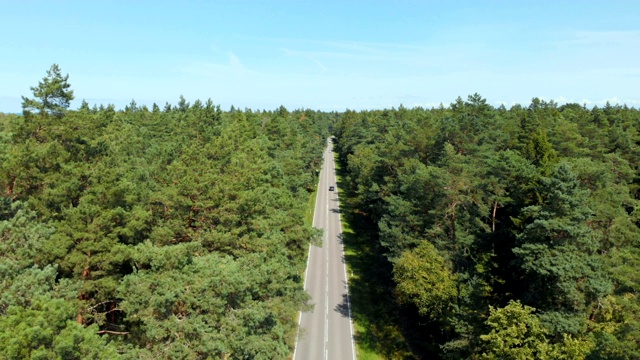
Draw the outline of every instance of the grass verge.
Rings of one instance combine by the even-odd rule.
[[[393,298],[393,284],[390,277],[391,271],[391,265],[384,256],[377,245],[377,239],[372,237],[373,232],[364,220],[363,216],[350,206],[349,190],[344,179],[344,174],[336,157],[336,171],[338,188],[341,192],[340,197],[341,215],[345,256],[349,274],[349,284],[352,314],[356,341],[356,348],[358,359],[365,360],[392,359],[415,359],[401,330],[399,310]]]
[[[317,185],[314,191],[310,193],[308,200],[307,208],[305,214],[305,225],[310,226],[312,226],[315,209],[316,198],[317,190]]]
[[[312,227],[313,223],[313,219],[315,214],[316,199],[317,189],[317,182],[316,184],[315,190],[310,193],[308,199],[307,206],[305,212],[304,220],[304,224],[309,227]],[[296,326],[294,330],[288,335],[291,340],[291,343],[295,346],[299,330],[297,326]],[[304,280],[306,268],[307,267],[303,266],[302,267],[299,272],[300,278]],[[293,321],[297,324],[300,314],[300,310],[297,310],[294,315]],[[293,353],[291,353],[289,359],[293,359]],[[306,265],[306,261],[302,264]],[[311,247],[311,244],[306,245]],[[318,181],[320,180],[316,179]]]

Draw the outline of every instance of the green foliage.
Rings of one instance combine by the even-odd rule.
[[[595,329],[594,333],[596,341],[596,349],[590,354],[589,359],[633,359],[640,356],[640,347],[638,347],[636,340],[639,334],[640,326],[640,308],[637,295],[629,293],[618,296],[611,296],[604,300],[601,309],[598,313],[599,326]]]
[[[518,302],[512,300],[505,308],[490,308],[490,314],[486,322],[490,330],[488,334],[480,336],[486,350],[481,355],[481,359],[512,359],[516,360],[537,359],[584,359],[594,346],[592,339],[576,339],[569,335],[564,335],[561,341],[554,343],[550,341],[548,331],[542,324],[541,320],[534,313],[535,309],[531,307],[522,305]]]
[[[61,70],[57,64],[53,64],[47,72],[47,76],[43,78],[37,87],[30,87],[34,97],[33,99],[22,97],[22,105],[25,115],[33,111],[38,111],[40,115],[52,115],[56,117],[62,117],[70,105],[70,101],[74,99],[73,90],[69,90],[70,86],[68,82],[68,75],[62,76]]]
[[[405,251],[397,261],[393,269],[394,280],[397,284],[398,298],[400,302],[410,302],[416,304],[421,315],[429,315],[435,318],[448,308],[450,303],[457,294],[455,280],[443,258],[437,252],[434,246],[428,242],[424,241],[414,250]]]
[[[3,330],[0,334],[0,351],[5,359],[23,359],[27,358],[38,359],[115,359],[120,358],[115,347],[97,334],[97,325],[85,327],[69,319],[73,317],[75,310],[73,304],[63,299],[44,296],[38,296],[33,298],[31,306],[26,308],[16,305],[9,307],[5,315],[0,318],[0,329],[12,329],[8,331]]]
[[[638,167],[640,163],[637,128],[640,122],[640,111],[620,106],[588,109],[576,104],[562,105],[534,98],[528,107],[494,108],[476,93],[465,99],[459,98],[448,107],[346,112],[335,122],[335,147],[347,173],[343,193],[355,216],[373,230],[368,234],[372,249],[392,261],[397,303],[408,304],[403,311],[415,312],[403,326],[419,355],[426,357],[455,358],[478,358],[482,352],[495,357],[531,358],[536,350],[508,353],[493,352],[479,336],[487,334],[487,308],[498,309],[514,300],[538,310],[531,312],[547,346],[546,358],[616,358],[618,353],[636,354],[639,347],[628,340],[637,335],[635,299],[639,281],[635,268],[638,263]],[[449,300],[441,312],[436,305],[444,292]],[[420,254],[429,243],[429,254]],[[522,334],[524,342],[530,335]]]
[[[97,334],[98,326],[85,327],[75,322],[79,304],[76,298],[78,288],[77,284],[67,280],[56,281],[58,274],[56,266],[46,265],[46,245],[50,240],[54,230],[38,221],[36,213],[27,209],[23,202],[14,202],[4,215],[9,219],[0,221],[0,275],[3,279],[0,285],[0,330],[0,352],[8,359],[38,358],[93,359],[112,359],[118,357],[114,347],[106,344],[106,340]]]
[[[211,101],[179,99],[178,105],[148,108],[133,101],[122,111],[106,105],[67,110],[74,94],[58,66],[54,64],[29,98],[23,97],[24,116],[0,115],[0,351],[6,358],[287,358],[296,329],[295,312],[307,304],[301,279],[308,243],[318,236],[304,220],[307,201],[315,183],[323,147],[331,129],[344,173],[343,200],[359,223],[361,245],[379,267],[371,270],[387,292],[360,289],[360,294],[383,294],[381,310],[398,309],[379,318],[403,321],[402,326],[386,327],[375,321],[376,329],[404,329],[417,356],[441,358],[568,358],[617,359],[638,358],[640,333],[638,213],[640,153],[640,111],[622,105],[588,109],[576,104],[560,105],[534,98],[528,107],[494,108],[477,93],[444,107],[334,113],[279,108],[274,111],[223,111]]]
[[[546,323],[558,333],[580,334],[584,319],[580,320],[588,306],[597,302],[611,291],[611,284],[601,269],[601,265],[596,254],[598,246],[592,231],[587,225],[591,212],[584,202],[585,193],[581,192],[575,175],[566,163],[561,163],[556,169],[551,178],[543,178],[538,193],[541,198],[541,205],[530,206],[522,209],[522,214],[526,219],[527,224],[518,236],[518,246],[513,249],[525,274],[529,289],[524,295],[524,299],[545,311],[544,316]]]
[[[523,306],[518,302],[511,301],[506,307],[497,309],[490,306],[490,314],[486,322],[491,330],[487,335],[481,335],[481,339],[485,344],[487,351],[483,354],[483,358],[490,359],[525,359],[542,358],[549,350],[549,345],[546,338],[546,332],[539,319],[534,313],[534,308],[527,306]]]
[[[246,256],[238,260],[213,254],[198,256],[197,249],[189,244],[158,248],[146,243],[141,250],[141,264],[150,261],[150,269],[132,274],[124,278],[119,290],[123,310],[131,314],[130,321],[139,324],[132,335],[149,356],[156,354],[166,357],[205,358],[284,358],[288,353],[287,328],[293,327],[291,313],[286,304],[305,300],[297,286],[289,279],[296,274],[282,264],[287,260],[280,258],[266,258],[261,255]]]
[[[528,141],[526,142],[522,152],[525,158],[532,162],[534,165],[540,169],[542,174],[546,175],[550,172],[551,167],[557,160],[557,155],[551,144],[548,140],[545,132],[541,130],[538,130],[530,135]]]
[[[10,358],[183,358],[287,358],[292,348],[296,328],[295,313],[308,305],[302,281],[307,245],[318,234],[304,221],[307,201],[314,186],[331,118],[320,112],[279,109],[275,112],[223,111],[210,100],[189,102],[182,96],[177,106],[167,105],[162,113],[157,106],[151,111],[133,101],[121,112],[112,105],[89,106],[85,101],[78,111],[66,110],[73,93],[56,65],[34,91],[35,99],[24,99],[25,116],[3,117],[0,129],[0,299],[0,325],[3,347],[0,352]],[[16,334],[5,330],[16,327]]]
[[[45,225],[38,221],[37,214],[27,208],[23,202],[18,201],[11,204],[5,204],[9,208],[2,209],[4,219],[0,218],[0,251],[1,257],[21,268],[26,268],[36,264],[42,264],[42,255],[43,247],[54,231],[51,227]]]

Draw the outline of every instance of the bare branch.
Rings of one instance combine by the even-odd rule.
[[[130,333],[128,332],[113,331],[109,330],[101,330],[96,333],[99,335],[105,334],[120,335],[126,335]]]

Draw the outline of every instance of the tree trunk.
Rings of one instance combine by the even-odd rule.
[[[494,203],[492,218],[492,233],[496,232],[495,231],[496,211],[497,213],[498,204],[497,199]]]

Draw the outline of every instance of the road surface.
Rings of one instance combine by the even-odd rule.
[[[324,230],[322,248],[311,244],[305,277],[305,289],[311,296],[311,302],[315,305],[313,311],[300,313],[298,337],[294,351],[294,360],[329,360],[356,359],[348,291],[348,288],[341,235],[342,231],[340,220],[338,196],[331,140],[329,139],[327,148],[324,153],[324,160],[320,175],[314,218],[314,226]],[[335,186],[334,191],[329,191],[329,186]]]

